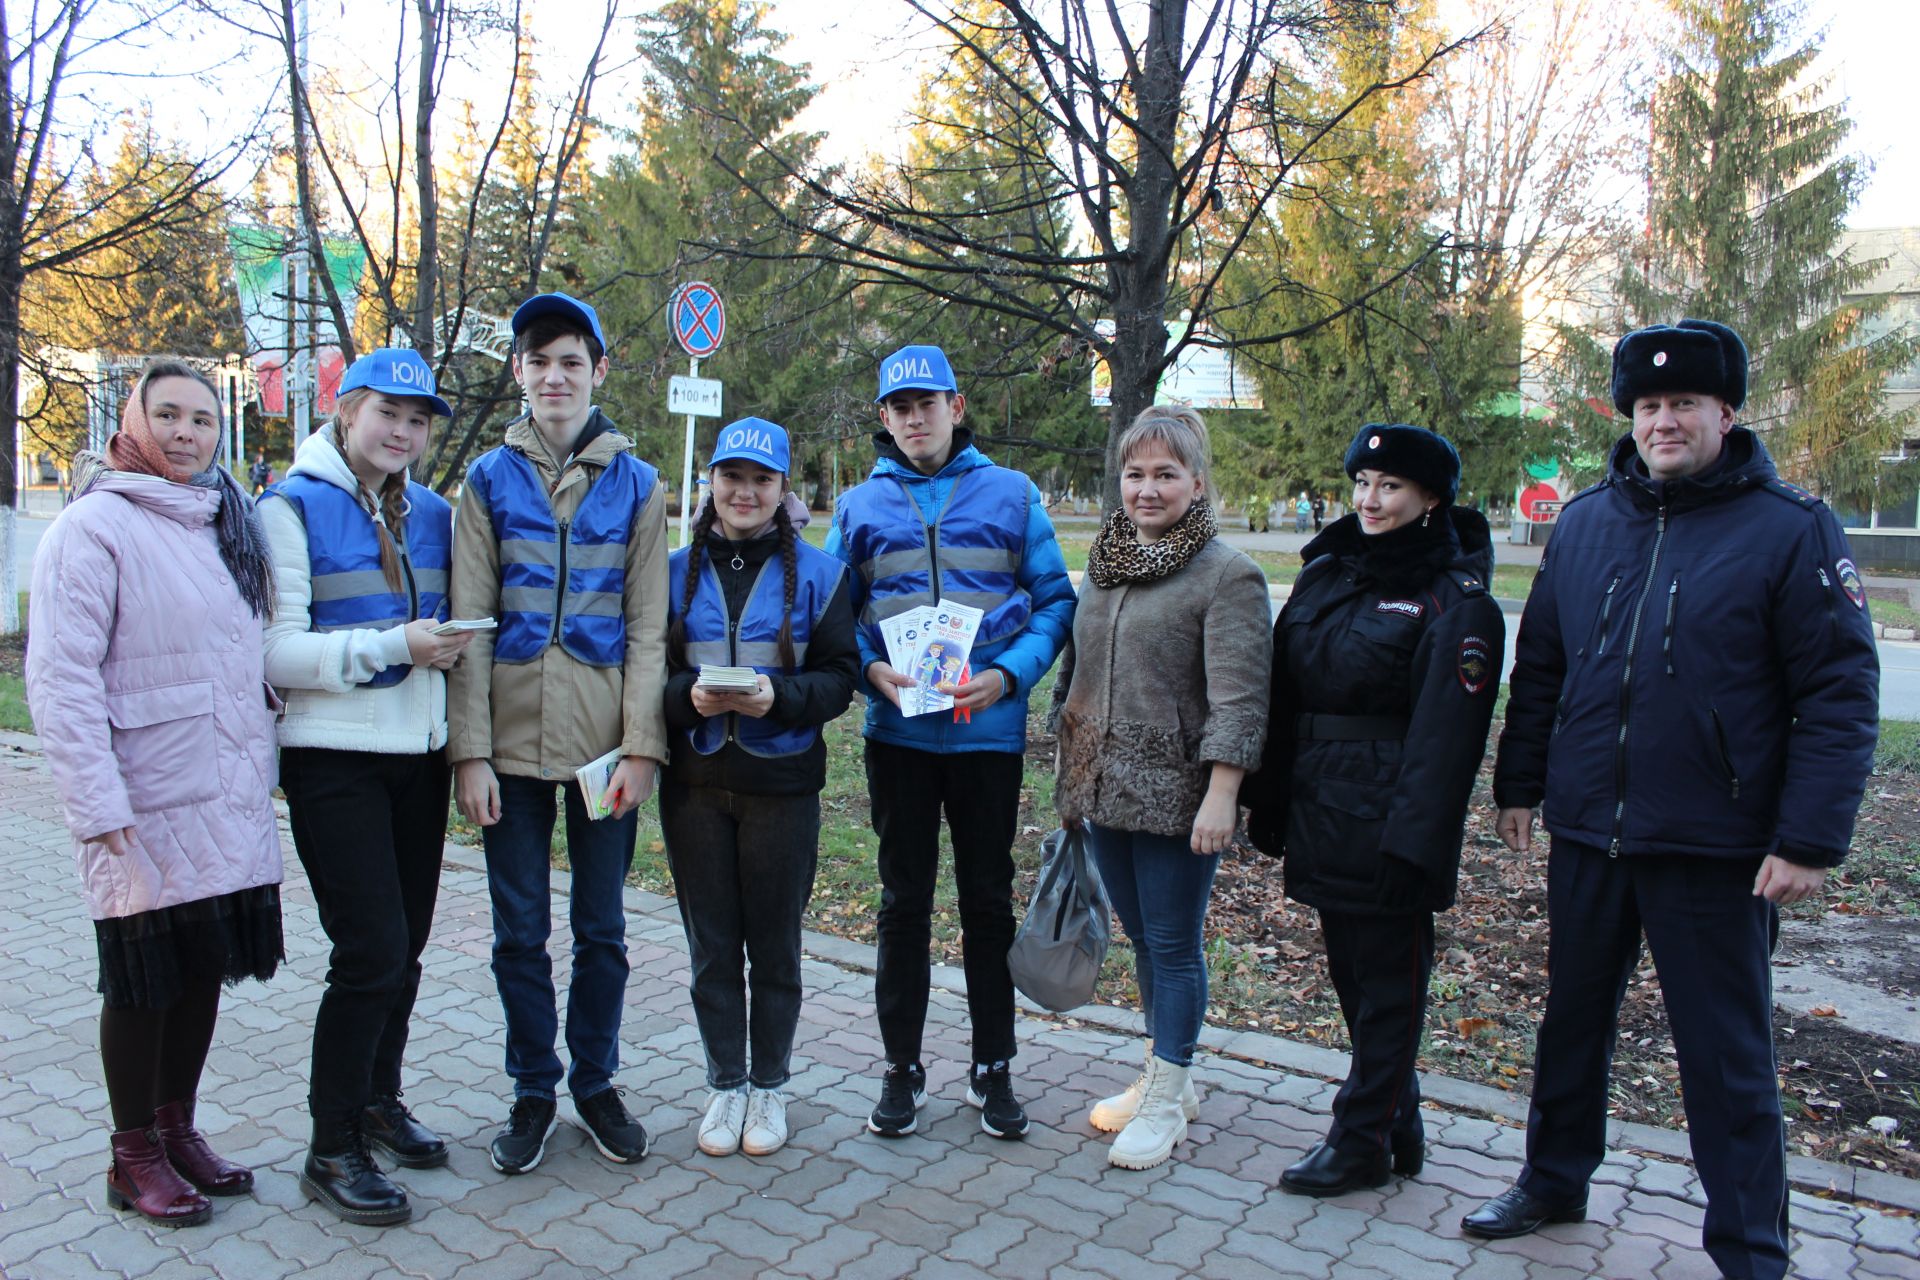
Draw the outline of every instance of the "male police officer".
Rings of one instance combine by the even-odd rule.
[[[516,1089],[510,1119],[490,1147],[495,1169],[517,1175],[539,1164],[554,1121],[562,1067],[554,1048],[558,1017],[549,956],[551,840],[558,805],[564,809],[571,882],[572,977],[567,999],[568,1082],[578,1116],[602,1154],[616,1163],[635,1163],[647,1152],[647,1137],[614,1088],[627,969],[622,888],[637,838],[635,809],[648,797],[667,751],[664,705],[667,580],[664,503],[657,475],[593,403],[608,371],[604,337],[593,308],[564,294],[542,294],[523,303],[513,315],[513,371],[531,408],[468,472],[456,525],[451,590],[454,617],[498,617],[497,634],[477,634],[449,679],[450,759],[456,763],[456,797],[463,814],[482,829],[494,919],[493,968],[507,1023],[506,1064]],[[591,821],[573,770],[616,749],[622,753],[604,797],[612,814]]]
[[[943,808],[952,839],[973,1039],[969,1101],[981,1109],[981,1128],[992,1137],[1022,1138],[1029,1123],[1011,1088],[1009,1061],[1015,1052],[1013,988],[1006,957],[1014,932],[1011,844],[1016,830],[1028,697],[1070,634],[1075,595],[1040,494],[1025,474],[991,464],[960,424],[966,407],[946,357],[937,346],[907,346],[882,363],[877,397],[884,429],[873,436],[879,456],[870,479],[843,495],[825,548],[850,564],[867,697],[866,762],[883,897],[878,923],[876,1002],[888,1067],[868,1128],[887,1138],[912,1133],[927,1090],[921,1052],[930,981],[929,945]],[[972,646],[969,681],[938,685],[954,695],[954,711],[904,717],[898,695],[916,679],[888,664],[879,622],[917,605],[951,599],[986,612]]]
[[[1628,332],[1613,351],[1612,399],[1633,427],[1613,448],[1607,479],[1568,502],[1524,611],[1494,784],[1501,838],[1525,852],[1536,806],[1554,838],[1549,863],[1550,989],[1539,1033],[1525,1166],[1515,1186],[1462,1220],[1466,1232],[1498,1239],[1585,1217],[1588,1179],[1604,1156],[1608,1077],[1620,1002],[1645,932],[1669,1012],[1695,1163],[1708,1200],[1702,1237],[1708,1254],[1727,1277],[1783,1277],[1788,1257],[1783,1131],[1772,1041],[1769,955],[1780,906],[1811,896],[1846,853],[1877,736],[1879,669],[1861,581],[1835,518],[1817,498],[1779,480],[1761,440],[1733,420],[1747,393],[1747,352],[1738,334],[1720,323],[1690,320]]]

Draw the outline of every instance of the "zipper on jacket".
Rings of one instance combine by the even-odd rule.
[[[556,580],[555,595],[550,643],[556,645],[560,644],[564,609],[564,603],[568,582],[568,540],[570,519],[562,518],[557,521]]]
[[[1666,674],[1670,677],[1675,674],[1672,655],[1673,631],[1676,609],[1679,577],[1677,573],[1670,584],[1667,599],[1662,647]]]
[[[1616,740],[1614,771],[1616,801],[1609,857],[1618,857],[1621,848],[1626,790],[1626,747],[1631,695],[1631,679],[1645,604],[1656,574],[1667,524],[1667,507],[1663,501],[1658,512],[1655,538],[1642,590],[1636,603],[1627,641],[1619,697],[1619,724]]]
[[[408,609],[407,616],[409,621],[417,620],[419,613],[419,593],[408,550],[404,542],[396,542],[396,549],[406,585],[408,598]]]
[[[1732,761],[1730,750],[1723,722],[1718,714],[1717,708],[1710,708],[1710,715],[1722,763],[1729,780],[1731,798],[1738,800],[1740,792],[1740,781]]]
[[[1624,575],[1615,575],[1604,594],[1602,607],[1598,617],[1597,627],[1599,634],[1599,639],[1596,656],[1604,655],[1610,611],[1615,592]],[[1584,656],[1586,646],[1584,644],[1575,656]]]

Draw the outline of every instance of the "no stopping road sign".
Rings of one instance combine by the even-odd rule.
[[[703,359],[716,352],[723,339],[726,325],[724,306],[717,290],[705,281],[693,281],[681,285],[674,291],[669,304],[669,321],[674,337],[690,356]]]

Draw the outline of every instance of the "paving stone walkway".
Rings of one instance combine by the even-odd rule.
[[[629,891],[631,961],[620,1081],[656,1147],[638,1167],[609,1166],[573,1125],[560,1126],[539,1169],[509,1180],[490,1169],[485,1145],[507,1109],[484,877],[472,852],[454,853],[447,868],[409,1055],[407,1102],[454,1146],[449,1168],[398,1174],[416,1206],[412,1224],[386,1230],[348,1226],[304,1201],[295,1180],[308,1131],[304,1103],[309,1034],[328,948],[292,855],[285,892],[288,962],[271,985],[246,984],[227,999],[199,1111],[220,1150],[257,1167],[257,1195],[217,1204],[211,1225],[169,1232],[105,1208],[106,1105],[97,1062],[93,947],[50,781],[37,754],[0,748],[0,1039],[0,1273],[15,1280],[105,1276],[344,1280],[396,1275],[473,1280],[593,1277],[1133,1277],[1551,1280],[1597,1276],[1665,1280],[1715,1275],[1698,1246],[1701,1193],[1687,1165],[1623,1153],[1608,1160],[1592,1190],[1592,1221],[1494,1245],[1460,1238],[1459,1215],[1507,1185],[1521,1155],[1518,1129],[1470,1116],[1428,1111],[1431,1156],[1421,1177],[1327,1203],[1276,1193],[1276,1175],[1320,1135],[1333,1085],[1225,1055],[1203,1056],[1201,1119],[1169,1164],[1143,1174],[1113,1170],[1083,1114],[1091,1098],[1123,1086],[1136,1070],[1137,1042],[1110,1032],[1024,1020],[1016,1072],[1036,1126],[1023,1144],[988,1139],[964,1101],[965,1005],[936,991],[929,1034],[930,1098],[920,1135],[889,1142],[864,1132],[879,1056],[869,973],[812,959],[795,1063],[792,1145],[769,1159],[705,1157],[693,1143],[704,1094],[703,1064],[687,1001],[685,947],[669,901]],[[1913,1218],[1795,1194],[1796,1275],[1819,1277],[1920,1277],[1920,1227]],[[810,938],[821,953],[847,957],[847,944]]]

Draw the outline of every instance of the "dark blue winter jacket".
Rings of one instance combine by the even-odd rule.
[[[1562,512],[1523,615],[1493,789],[1500,807],[1542,807],[1544,824],[1555,836],[1625,854],[1653,853],[1752,856],[1776,853],[1802,865],[1836,866],[1847,851],[1878,733],[1878,663],[1863,587],[1839,524],[1822,501],[1780,480],[1762,442],[1738,426],[1727,435],[1722,459],[1698,476],[1663,483],[1648,477],[1630,435],[1615,443],[1606,480],[1574,497]]]

